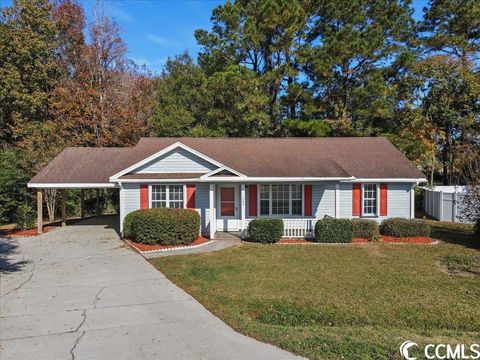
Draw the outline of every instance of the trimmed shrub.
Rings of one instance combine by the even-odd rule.
[[[129,237],[133,240],[140,243],[147,244],[178,245],[188,245],[198,238],[200,226],[200,216],[196,211],[187,209],[159,208],[157,209],[143,209],[132,212],[129,218],[126,217],[124,223],[124,232],[129,234]]]
[[[317,242],[328,243],[347,243],[351,242],[354,234],[354,231],[352,221],[345,219],[339,219],[323,218],[325,219],[318,220],[315,225],[315,239]]]
[[[132,224],[135,219],[138,216],[142,216],[139,214],[142,214],[141,209],[136,211],[131,212],[125,216],[123,223],[123,236],[126,238],[133,238],[134,236],[132,232]]]
[[[250,241],[260,243],[274,243],[278,242],[283,235],[284,229],[283,219],[269,218],[260,218],[250,221],[248,226],[249,238]]]
[[[430,236],[430,226],[425,220],[419,219],[390,218],[383,221],[380,227],[380,233],[383,235],[397,237],[426,237]]]
[[[352,222],[353,226],[354,238],[362,238],[371,240],[379,235],[379,228],[378,224],[375,220],[363,219],[353,219]]]

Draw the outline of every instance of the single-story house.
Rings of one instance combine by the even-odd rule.
[[[118,188],[120,195],[120,229],[127,214],[137,209],[166,207],[195,209],[201,215],[201,232],[214,238],[217,231],[240,232],[246,230],[250,220],[260,217],[276,217],[284,219],[286,237],[302,237],[311,233],[315,221],[326,216],[337,218],[367,218],[379,221],[391,217],[414,218],[414,186],[426,181],[424,174],[384,137],[346,138],[142,138],[136,146],[127,148],[94,148],[84,147],[66,148],[28,183],[29,187],[38,189],[39,201],[41,205],[41,189],[54,188]]]

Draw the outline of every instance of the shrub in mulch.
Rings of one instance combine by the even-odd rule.
[[[154,245],[154,244],[171,245],[189,245],[199,237],[200,223],[200,216],[196,211],[188,209],[160,208],[154,209],[145,209],[137,210],[127,215],[124,221],[124,232],[125,236],[138,243]]]
[[[382,235],[395,237],[399,238],[408,237],[430,237],[430,226],[425,220],[419,219],[390,218],[383,221],[380,227],[380,232]]]
[[[328,243],[348,243],[352,241],[354,233],[353,226],[351,221],[347,219],[341,219],[323,218],[325,219],[318,220],[315,225],[315,239],[317,242]]]
[[[259,243],[275,243],[279,241],[283,235],[284,229],[283,219],[269,218],[259,218],[251,221],[248,226],[249,241]]]
[[[365,219],[353,219],[352,222],[353,226],[354,238],[361,238],[370,240],[378,237],[379,233],[379,228],[378,224],[375,220]]]

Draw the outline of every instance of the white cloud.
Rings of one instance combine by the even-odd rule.
[[[166,38],[156,35],[149,33],[147,33],[146,36],[148,40],[158,45],[163,46],[172,46],[174,47],[181,46],[180,42],[179,42],[175,40]]]

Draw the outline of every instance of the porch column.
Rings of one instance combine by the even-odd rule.
[[[240,228],[242,232],[245,230],[245,216],[246,212],[245,205],[246,207],[245,192],[245,184],[241,184],[241,226]]]
[[[80,197],[81,199],[81,219],[84,219],[85,215],[85,189],[81,189]]]
[[[98,189],[96,189],[96,216],[99,217],[100,215],[100,190]]]
[[[210,239],[214,240],[216,229],[216,225],[215,204],[215,185],[210,183],[209,188],[209,208],[210,232]]]
[[[338,182],[335,186],[335,218],[340,218],[340,185]]]
[[[42,200],[43,194],[42,189],[37,189],[37,230],[38,234],[42,234],[43,230],[43,198]]]
[[[63,189],[61,191],[61,209],[62,223],[62,227],[65,227],[66,225],[66,191],[67,190]]]

